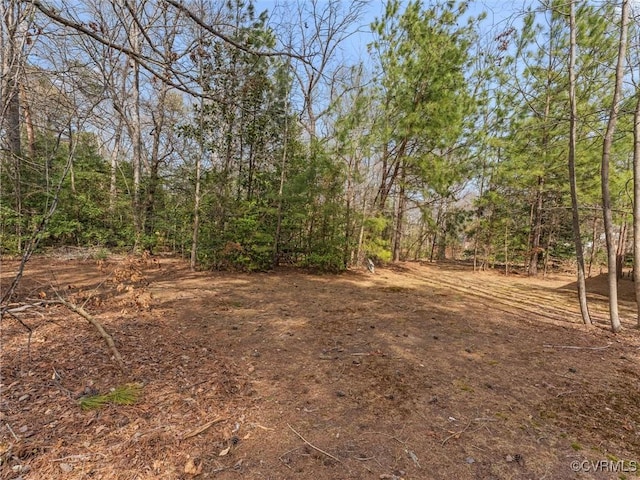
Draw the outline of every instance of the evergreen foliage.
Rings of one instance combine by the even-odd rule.
[[[345,64],[312,88],[324,97],[312,101],[323,110],[311,126],[302,122],[307,107],[296,56],[252,54],[282,47],[286,39],[265,13],[258,14],[251,1],[233,0],[203,14],[223,30],[226,40],[198,27],[172,32],[172,44],[158,35],[157,51],[190,42],[193,47],[181,60],[200,99],[145,73],[140,74],[139,126],[143,165],[134,162],[134,106],[126,94],[136,79],[125,54],[78,43],[73,37],[33,36],[32,51],[24,53],[25,84],[21,98],[20,139],[6,137],[0,165],[0,253],[19,255],[55,201],[56,209],[41,237],[40,250],[66,245],[174,252],[188,257],[194,237],[196,184],[199,192],[196,258],[200,267],[256,271],[291,264],[335,273],[372,257],[377,263],[406,259],[473,258],[477,265],[521,266],[532,273],[574,256],[566,159],[569,119],[567,75],[569,32],[564,2],[534,3],[509,25],[491,28],[483,15],[472,19],[468,2],[389,1],[371,26],[370,63]],[[607,1],[599,7],[584,2],[578,7],[577,106],[579,115],[576,168],[586,258],[593,264],[602,260],[599,153],[606,120],[603,114],[611,100],[616,47],[615,5]],[[634,92],[626,92],[612,158],[611,182],[614,218],[622,237],[632,219],[630,189]],[[95,70],[68,58],[70,51],[97,64]],[[128,31],[113,20],[114,38],[125,39]],[[327,52],[327,61],[339,62],[337,49]],[[141,168],[140,185],[134,186],[136,168]],[[3,133],[11,133],[5,118]]]

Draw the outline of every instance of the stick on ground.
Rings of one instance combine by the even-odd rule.
[[[603,350],[609,348],[612,344],[610,343],[605,346],[593,347],[587,347],[567,345],[563,345],[543,344],[544,349],[545,348],[553,348],[564,349],[587,350]]]
[[[46,303],[54,303],[62,304],[70,310],[80,315],[92,324],[98,331],[107,344],[119,368],[122,372],[126,372],[126,368],[122,357],[117,348],[113,339],[105,329],[101,323],[81,307],[70,302],[58,296],[58,300],[53,300]]]
[[[292,431],[304,442],[309,446],[319,452],[338,462],[338,463],[342,463],[342,461],[336,457],[327,452],[312,444],[308,441],[289,424],[287,422],[287,425],[291,431]]]

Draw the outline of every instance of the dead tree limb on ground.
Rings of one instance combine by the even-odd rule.
[[[5,309],[1,311],[0,317],[7,315],[15,319],[20,325],[26,329],[28,333],[27,350],[27,358],[31,361],[31,351],[30,349],[33,330],[30,326],[25,323],[24,321],[14,314],[14,312],[21,311],[24,309],[20,307],[13,309]]]
[[[111,352],[120,370],[124,373],[126,369],[123,359],[117,348],[111,335],[105,330],[103,325],[82,307],[75,304],[64,299],[58,294],[58,300],[51,300],[44,302],[50,304],[59,304],[63,305],[75,313],[81,316],[91,323],[98,331],[100,335],[105,341]]]

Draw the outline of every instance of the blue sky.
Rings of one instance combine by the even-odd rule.
[[[482,12],[486,12],[486,18],[482,23],[488,35],[495,36],[495,32],[513,21],[527,6],[536,3],[532,0],[518,0],[514,1],[498,0],[472,0],[469,7],[468,16],[478,17]],[[376,18],[381,16],[386,2],[378,0],[371,0],[360,20],[362,32],[352,36],[343,47],[347,56],[352,59],[364,59],[366,63],[367,53],[367,46],[373,39],[368,27]],[[291,0],[256,0],[256,11],[261,12],[265,10],[272,11],[276,5],[286,3]],[[422,0],[426,8],[432,3],[428,0]],[[324,3],[320,0],[320,4]]]

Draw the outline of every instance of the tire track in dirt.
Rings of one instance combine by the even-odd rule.
[[[515,284],[507,284],[499,279],[493,279],[493,284],[509,290],[516,290],[520,295],[539,298],[545,301],[556,302],[556,299],[564,298],[564,305],[568,310],[575,311],[576,315],[580,315],[577,299],[577,291],[567,288],[562,288],[550,293],[549,290],[544,290],[548,294],[542,293],[536,294],[532,292],[542,290],[540,286],[535,286]],[[609,322],[608,296],[589,291],[588,296],[589,309],[592,317],[596,317],[607,323]],[[621,317],[635,319],[637,312],[635,303],[623,300],[619,298],[618,306]]]
[[[566,292],[560,293],[550,292],[546,294],[534,293],[534,289],[529,289],[524,285],[519,285],[515,288],[520,291],[515,295],[500,293],[501,289],[514,290],[514,284],[506,285],[498,280],[485,277],[481,279],[483,285],[489,288],[479,287],[480,281],[461,285],[460,281],[447,271],[422,266],[437,274],[437,279],[432,279],[411,268],[403,269],[403,274],[412,277],[428,287],[455,291],[460,293],[491,301],[485,306],[521,316],[523,312],[565,323],[581,324],[581,319],[577,301],[575,306],[567,305]],[[601,314],[591,312],[593,322],[608,322],[607,318]],[[544,305],[529,299],[533,298],[544,301]]]

